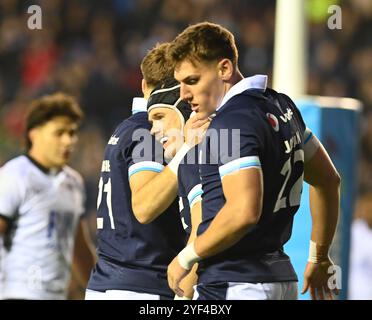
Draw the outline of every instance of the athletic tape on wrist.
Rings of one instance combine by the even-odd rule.
[[[190,146],[185,143],[184,143],[178,151],[172,160],[169,162],[168,167],[177,177],[178,175],[178,169],[179,165],[187,153],[191,148]]]
[[[179,263],[184,269],[189,270],[190,270],[195,263],[201,260],[201,257],[196,254],[194,247],[194,242],[192,242],[183,249],[178,255],[178,259]]]
[[[314,241],[310,240],[309,250],[309,254],[308,261],[314,263],[319,263],[327,259],[329,259],[329,253],[327,248],[326,251],[321,253],[317,251],[317,245]]]

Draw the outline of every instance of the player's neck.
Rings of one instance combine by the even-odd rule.
[[[227,93],[232,87],[243,79],[245,79],[244,78],[240,71],[237,69],[236,71],[229,80],[228,82],[225,82],[224,95],[224,97]]]
[[[232,77],[231,80],[232,86],[236,84],[242,80],[244,79],[244,77],[240,71],[238,68]]]
[[[61,169],[62,168],[57,168],[52,166],[38,153],[32,149],[27,152],[27,157],[42,171],[48,174],[54,171],[60,171]]]
[[[146,87],[145,91],[144,89],[143,92],[143,98],[147,100],[148,100],[150,96],[152,91],[153,91],[154,87]]]

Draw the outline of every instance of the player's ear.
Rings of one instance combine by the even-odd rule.
[[[29,139],[32,141],[34,138],[36,133],[35,132],[35,128],[32,128],[28,133]]]
[[[27,136],[28,134],[28,138],[32,145],[34,144],[35,137],[37,134],[38,128],[36,127],[28,131]]]
[[[220,61],[219,61],[217,66],[220,78],[224,81],[228,81],[231,79],[234,70],[233,65],[230,59],[225,58]]]
[[[145,97],[147,90],[147,83],[144,78],[143,80],[142,78],[141,86],[142,92]]]

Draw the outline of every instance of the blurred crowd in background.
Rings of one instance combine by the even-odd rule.
[[[117,124],[130,115],[132,97],[141,95],[141,75],[139,65],[145,53],[157,43],[171,40],[184,28],[190,24],[206,20],[222,24],[235,34],[240,54],[239,65],[242,72],[246,76],[258,73],[272,76],[275,18],[275,0],[101,0],[0,0],[0,165],[22,151],[24,113],[31,100],[41,95],[61,90],[77,97],[86,115],[72,165],[82,174],[86,181],[88,210],[94,217],[97,189],[97,185],[104,148],[111,133]],[[372,0],[306,0],[309,31],[308,66],[309,70],[307,94],[355,98],[361,100],[364,106],[361,127],[359,179],[359,193],[361,201],[372,202],[372,186]],[[27,7],[36,3],[42,7],[42,30],[28,30],[27,25]],[[328,14],[327,9],[333,3],[342,7],[342,30],[329,30],[327,25]],[[357,214],[367,216],[372,227],[372,210],[358,207]]]

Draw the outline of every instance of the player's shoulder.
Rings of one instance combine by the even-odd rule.
[[[130,116],[130,117],[123,121],[123,125],[127,127],[129,129],[135,130],[136,129],[150,129],[150,124],[148,120],[147,112],[139,112]]]
[[[285,110],[282,112],[287,112],[289,108],[297,117],[301,118],[301,114],[296,105],[290,97],[284,93],[280,93],[270,88],[266,88],[265,91],[259,90],[246,90],[230,99],[222,111],[223,117],[219,117],[221,121],[234,121],[235,124],[251,122],[252,125],[256,125],[262,122],[266,123],[265,118],[266,120],[267,113],[280,113],[280,110]]]
[[[300,110],[298,108],[294,101],[287,95],[285,93],[277,92],[272,89],[270,89],[269,93],[277,100],[281,108],[281,110],[285,113],[280,117],[282,118],[290,120],[293,118],[302,129],[304,130],[306,126]]]
[[[78,171],[67,165],[66,164],[63,168],[64,173],[71,179],[79,186],[83,186],[84,185],[84,181],[82,176]]]
[[[33,165],[29,159],[24,155],[20,155],[7,161],[0,169],[1,172],[6,174],[10,174],[16,177],[19,176],[25,176],[33,167]]]
[[[256,100],[254,96],[248,95],[243,93],[235,96],[228,101],[221,109],[216,112],[216,115],[211,123],[211,127],[216,129],[231,128],[235,128],[246,127],[248,122],[254,124],[260,119],[259,109],[259,105]]]
[[[148,121],[146,112],[139,112],[122,121],[116,128],[110,138],[108,144],[120,144],[121,146],[132,143],[134,139],[137,140],[144,136],[150,136],[150,125]]]
[[[297,107],[297,106],[293,100],[286,94],[281,92],[278,92],[268,87],[265,93],[265,94],[269,100],[272,104],[279,103],[282,109],[289,108],[297,114],[300,114],[300,112]]]

